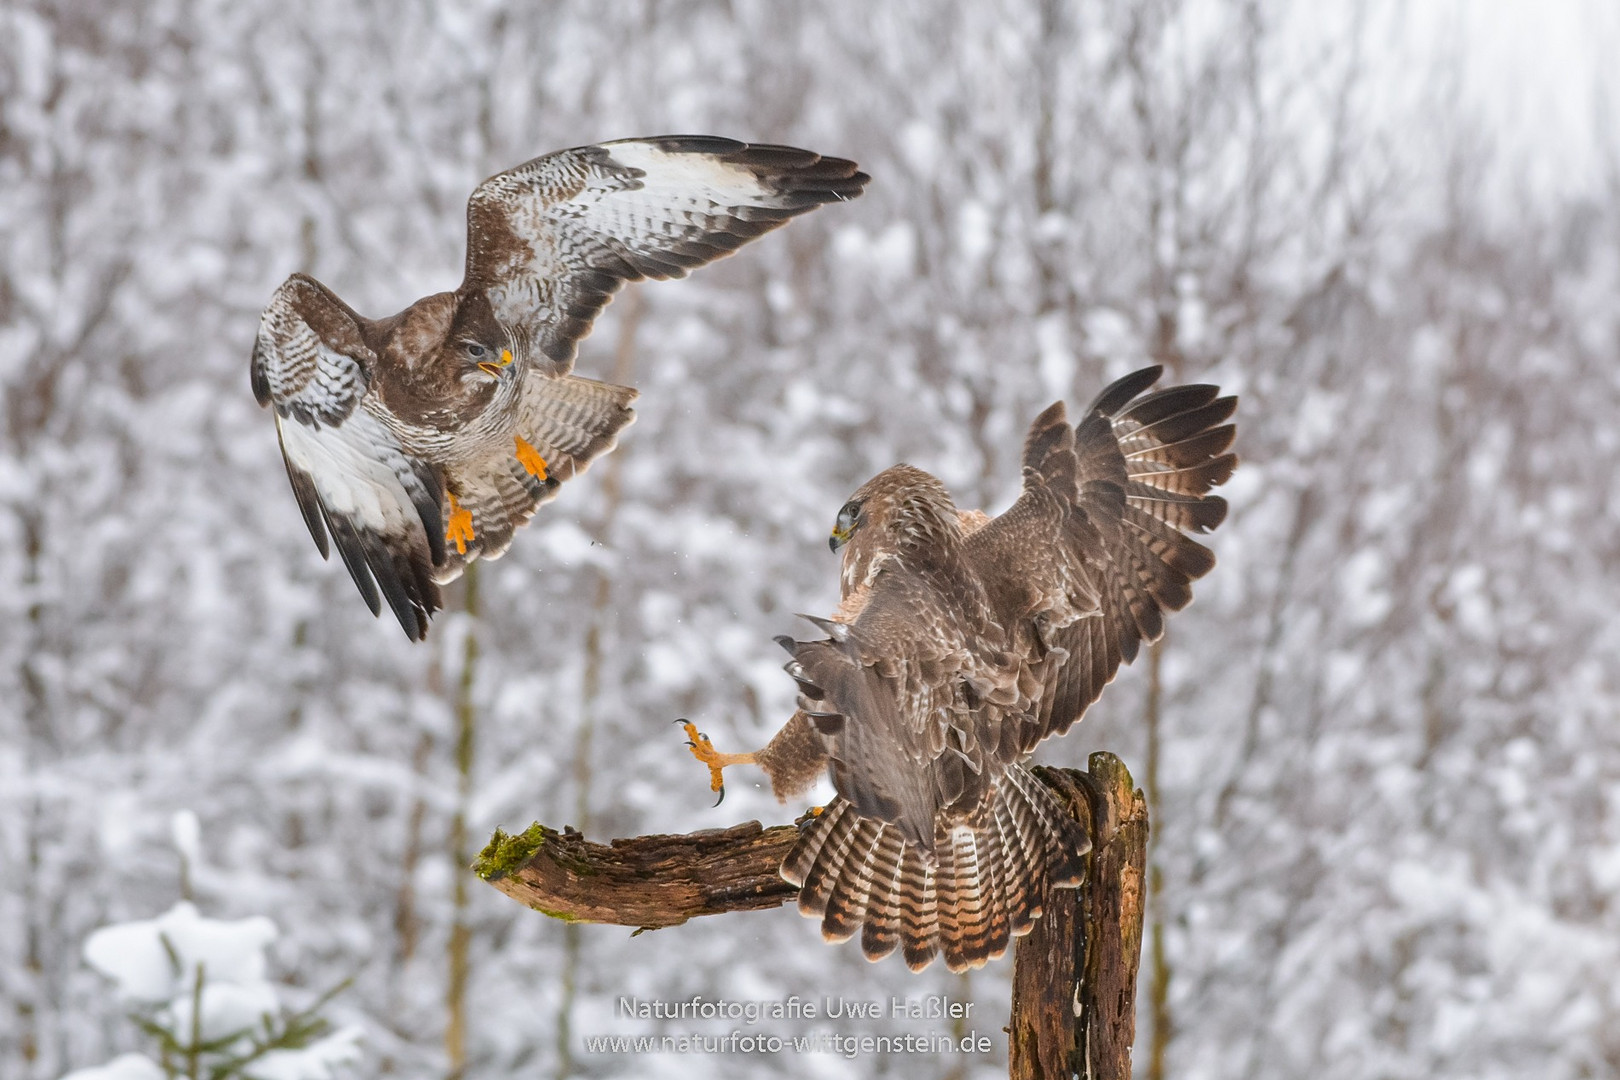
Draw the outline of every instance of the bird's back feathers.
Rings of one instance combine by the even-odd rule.
[[[784,877],[802,884],[801,911],[821,917],[828,938],[842,939],[863,926],[863,949],[874,959],[902,943],[914,968],[942,950],[952,970],[981,963],[1027,929],[1051,884],[1074,884],[1085,839],[1054,797],[1019,764],[1043,738],[1068,730],[1141,646],[1163,633],[1163,615],[1190,602],[1192,581],[1213,567],[1213,555],[1182,531],[1206,532],[1225,518],[1225,502],[1207,492],[1231,475],[1234,401],[1211,386],[1184,386],[1146,394],[1161,372],[1155,366],[1110,384],[1072,427],[1061,401],[1044,410],[1031,425],[1023,449],[1023,494],[1004,515],[939,538],[910,524],[907,510],[939,483],[909,466],[890,469],[863,487],[849,505],[862,508],[845,548],[845,626],[825,641],[786,641],[804,712],[815,717],[840,799],[805,830],[784,864]],[[909,547],[893,538],[922,537]]]

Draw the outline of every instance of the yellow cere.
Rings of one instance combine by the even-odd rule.
[[[516,447],[516,458],[529,474],[541,480],[545,480],[548,474],[546,461],[529,442],[520,436],[514,436]]]
[[[445,539],[455,544],[458,554],[466,555],[467,543],[474,539],[473,519],[471,513],[461,506],[453,494],[447,493],[451,512],[448,521]]]

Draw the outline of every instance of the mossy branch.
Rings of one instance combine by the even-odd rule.
[[[653,835],[613,841],[608,846],[591,842],[570,828],[560,833],[536,823],[515,837],[498,830],[473,865],[474,872],[500,890],[543,914],[570,922],[608,923],[648,929],[676,925],[696,916],[778,907],[792,899],[798,890],[781,879],[777,869],[798,835],[795,825],[764,829],[757,821],[731,827],[680,835]]]
[[[1076,890],[1059,890],[1047,899],[1045,914],[1015,947],[1013,1009],[1009,1027],[1011,1075],[1019,1080],[1081,1076],[1102,1080],[1129,1080],[1136,977],[1141,948],[1148,819],[1146,801],[1122,763],[1112,754],[1096,753],[1086,771],[1039,769],[1036,774],[1057,792],[1094,838],[1086,882]],[[651,928],[674,926],[698,916],[774,908],[792,901],[798,890],[781,879],[778,868],[799,834],[796,824],[765,829],[756,821],[727,828],[680,835],[650,835],[597,844],[570,828],[560,833],[536,823],[516,836],[497,830],[472,867],[481,878],[532,909],[561,920]]]

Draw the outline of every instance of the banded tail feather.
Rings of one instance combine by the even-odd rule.
[[[934,858],[904,838],[895,824],[859,815],[847,801],[836,796],[821,815],[808,823],[781,866],[782,877],[800,887],[799,908],[802,915],[820,919],[824,937],[831,942],[847,941],[859,931],[863,954],[874,962],[900,948],[909,968],[920,971],[941,954],[951,972],[977,967],[1003,955],[1014,938],[1028,932],[1042,912],[1048,888],[1073,888],[1081,882],[1090,840],[1054,793],[1020,765],[1011,765],[1001,777],[995,794],[969,819],[937,821]]]

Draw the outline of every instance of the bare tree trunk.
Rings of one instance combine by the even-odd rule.
[[[576,738],[573,771],[575,791],[574,818],[582,830],[589,830],[591,821],[590,794],[593,772],[592,758],[602,655],[602,629],[611,607],[612,580],[598,568],[592,608],[592,621],[585,637],[581,721]],[[564,960],[560,973],[560,991],[556,1027],[558,1038],[557,1080],[569,1080],[574,1074],[571,1046],[571,1017],[576,994],[582,944],[576,925],[570,924],[564,928]],[[630,385],[634,374],[635,340],[643,308],[640,292],[632,291],[622,300],[622,320],[611,380],[621,385]],[[629,450],[622,448],[607,459],[603,484],[604,509],[598,532],[604,536],[609,533],[620,502],[623,462]]]
[[[477,563],[470,563],[464,572],[466,613],[471,623],[467,632],[456,706],[457,732],[455,748],[458,776],[457,803],[451,826],[450,849],[456,865],[466,865],[469,855],[467,840],[467,810],[470,797],[476,730],[476,712],[473,697],[478,656],[477,621],[480,613]],[[448,947],[449,974],[446,998],[447,1018],[445,1040],[450,1080],[460,1080],[466,1069],[466,993],[469,976],[469,952],[471,933],[467,920],[468,895],[465,875],[456,874],[453,895],[453,918]]]
[[[1151,912],[1150,933],[1150,972],[1149,1002],[1151,1026],[1147,1077],[1151,1080],[1162,1080],[1165,1076],[1165,1056],[1173,1031],[1168,995],[1172,972],[1165,952],[1162,867],[1154,861],[1148,871],[1147,905]],[[1159,808],[1158,770],[1160,757],[1163,694],[1162,673],[1162,652],[1168,641],[1166,636],[1148,649],[1148,692],[1145,712],[1148,744],[1145,789],[1149,812],[1157,819]]]

